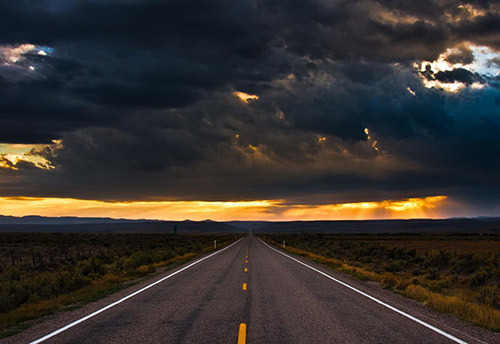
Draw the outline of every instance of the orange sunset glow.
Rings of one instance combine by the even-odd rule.
[[[314,205],[288,204],[283,200],[266,200],[223,202],[193,201],[160,201],[110,202],[61,198],[38,198],[26,197],[18,198],[0,197],[0,207],[5,215],[18,216],[32,215],[51,216],[111,217],[116,218],[137,219],[182,220],[186,219],[197,220],[211,219],[216,221],[239,220],[260,220],[279,221],[302,220],[348,220],[381,219],[438,218],[443,216],[442,209],[447,203],[447,196],[433,196],[422,198],[413,198],[398,200],[386,200],[378,202],[360,202]]]

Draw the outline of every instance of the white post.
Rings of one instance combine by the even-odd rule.
[[[286,245],[285,244],[285,240],[283,240],[283,249],[285,249]]]
[[[216,240],[214,240],[214,249],[216,249]]]

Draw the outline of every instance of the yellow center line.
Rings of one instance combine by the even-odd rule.
[[[246,325],[245,323],[241,323],[239,329],[238,340],[237,344],[245,344],[246,342]]]
[[[247,284],[245,283],[243,283],[242,290],[245,290],[243,291],[247,290]]]
[[[245,267],[244,272],[247,272],[248,270],[248,268],[246,268]]]

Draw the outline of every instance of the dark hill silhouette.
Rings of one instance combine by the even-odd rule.
[[[172,233],[175,225],[178,233],[197,233],[208,232],[213,233],[218,232],[222,233],[229,232],[245,232],[246,230],[232,226],[223,222],[205,221],[200,222],[187,220],[183,221],[136,220],[104,218],[55,217],[28,216],[22,217],[0,216],[0,232],[116,232],[139,233]]]
[[[0,232],[106,232],[151,233],[173,233],[174,226],[177,226],[178,233],[210,233],[245,232],[249,231],[267,233],[335,233],[339,234],[372,233],[467,233],[476,234],[481,233],[500,234],[500,218],[459,218],[436,220],[425,219],[405,220],[375,220],[353,221],[294,221],[288,222],[242,221],[217,222],[212,220],[196,221],[185,220],[181,221],[138,220],[103,218],[55,217],[29,216],[21,217],[0,216]]]

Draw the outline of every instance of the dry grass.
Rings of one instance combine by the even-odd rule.
[[[487,328],[494,331],[500,331],[500,311],[491,307],[468,302],[458,296],[450,296],[444,295],[430,291],[420,286],[413,285],[409,285],[402,294],[425,304],[429,307],[440,312],[448,314],[452,314],[462,319],[475,325]]]

